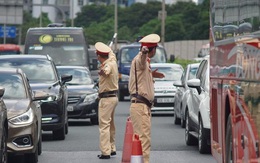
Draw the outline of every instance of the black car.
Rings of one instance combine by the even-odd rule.
[[[6,105],[5,104],[3,100],[3,96],[5,91],[5,89],[4,87],[0,87],[0,162],[3,163],[7,163],[7,144],[8,128],[7,111]]]
[[[69,82],[66,83],[68,90],[68,107],[67,105],[68,117],[71,119],[77,119],[90,118],[91,123],[94,124],[98,124],[98,90],[91,76],[91,74],[88,68],[79,66],[57,66],[57,67],[59,74],[64,75],[72,75],[73,79]]]
[[[8,56],[0,56],[0,67],[10,67],[21,68],[26,75],[29,80],[30,85],[33,90],[40,90],[46,92],[49,96],[47,100],[42,100],[41,106],[42,114],[42,130],[47,131],[53,131],[53,138],[57,140],[65,140],[65,134],[68,133],[68,127],[67,104],[68,92],[65,83],[71,80],[73,76],[63,76],[59,77],[56,67],[52,59],[47,55],[10,55]]]

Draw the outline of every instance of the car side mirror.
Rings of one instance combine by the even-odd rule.
[[[179,81],[175,81],[173,84],[174,86],[179,87],[184,87],[184,86],[180,80]]]
[[[195,88],[198,92],[198,94],[200,94],[202,90],[200,86],[200,79],[191,79],[187,81],[187,83],[188,87],[193,88]]]
[[[72,80],[72,75],[62,75],[61,78],[62,84],[66,84],[64,83],[68,82]]]

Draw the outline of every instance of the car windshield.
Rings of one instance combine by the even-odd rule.
[[[31,58],[26,59],[22,59],[16,58],[18,59],[1,59],[0,62],[0,66],[3,67],[10,67],[21,68],[26,75],[30,82],[53,82],[57,80],[55,76],[54,68],[53,67],[50,61],[45,60],[41,59],[29,59]]]
[[[188,81],[190,79],[194,79],[196,76],[196,74],[198,67],[193,67],[195,68],[191,68],[188,75]]]
[[[164,74],[166,76],[163,78],[154,78],[155,81],[172,81],[181,80],[181,77],[183,73],[183,69],[182,69],[179,67],[152,67],[152,70],[158,69],[157,71]]]
[[[5,88],[4,99],[23,99],[27,97],[26,92],[25,86],[22,79],[20,75],[16,74],[0,73],[0,85]]]
[[[60,75],[66,75],[64,74],[71,75],[72,75],[72,80],[68,82],[65,83],[68,85],[88,85],[93,84],[93,80],[92,79],[89,71],[85,69],[86,70],[82,69],[68,68],[59,68],[58,66],[58,71]]]
[[[87,60],[85,56],[86,56],[83,46],[72,46],[68,45],[62,46],[49,46],[45,45],[43,46],[31,46],[29,47],[28,54],[47,54],[52,57],[53,60],[56,65],[72,65],[74,66],[85,65]]]
[[[121,63],[131,63],[131,62],[135,56],[139,53],[139,47],[127,47],[122,49],[121,58]],[[165,52],[162,48],[158,47],[156,49],[156,53],[154,57],[152,58],[151,59],[151,63],[164,63],[166,62],[165,53]]]

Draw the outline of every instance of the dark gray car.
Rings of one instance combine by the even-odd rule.
[[[71,119],[79,119],[90,118],[91,123],[94,124],[98,124],[98,91],[91,76],[91,74],[88,68],[79,66],[57,66],[58,71],[60,75],[72,75],[73,77],[71,81],[66,83],[68,90],[68,107],[67,105],[68,117]]]
[[[68,94],[65,82],[72,80],[72,76],[59,76],[55,65],[52,59],[47,55],[9,55],[7,56],[0,56],[0,67],[8,67],[21,68],[26,75],[29,80],[30,85],[33,91],[38,90],[46,92],[49,96],[49,98],[45,100],[42,100],[41,106],[42,114],[42,130],[47,131],[53,131],[53,138],[57,140],[65,140],[65,134],[68,133],[68,122],[67,109],[66,111],[67,105],[67,98]]]

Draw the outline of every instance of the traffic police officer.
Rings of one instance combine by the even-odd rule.
[[[112,51],[110,47],[105,44],[101,42],[96,42],[95,46],[98,59],[101,64],[99,72],[99,98],[100,98],[98,111],[99,121],[100,144],[99,145],[102,154],[98,155],[99,159],[110,159],[110,156],[116,155],[115,136],[115,132],[114,115],[115,109],[118,103],[117,90],[118,92],[118,68],[116,60]]]
[[[144,163],[149,163],[150,152],[151,142],[151,108],[153,104],[154,94],[154,84],[153,77],[159,78],[163,78],[165,76],[161,73],[157,72],[157,70],[152,71],[150,65],[150,60],[155,54],[157,45],[160,40],[160,36],[156,34],[151,34],[144,37],[139,41],[141,44],[141,50],[133,60],[131,65],[129,81],[129,92],[131,96],[130,116],[133,124],[134,133],[139,135],[141,141]]]

